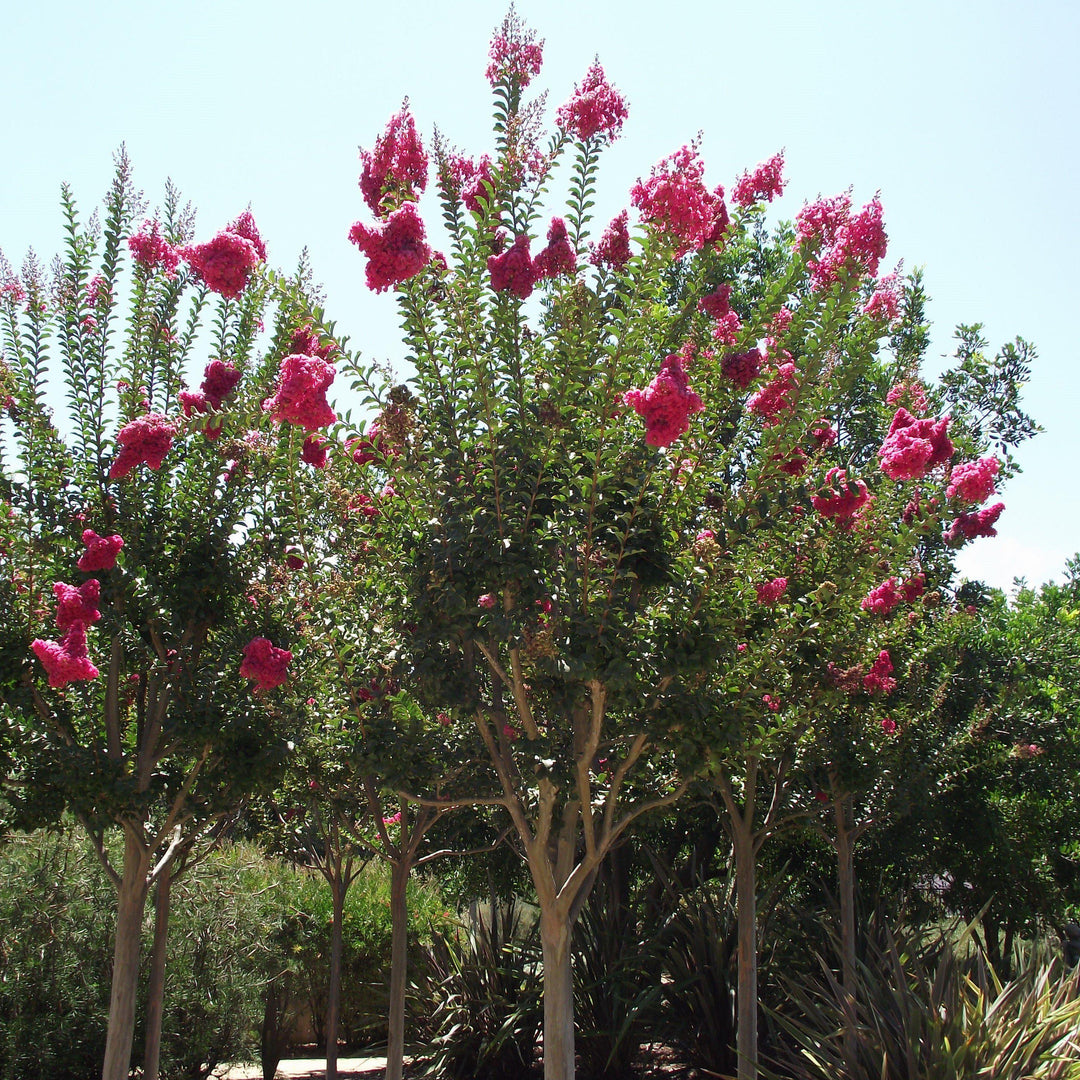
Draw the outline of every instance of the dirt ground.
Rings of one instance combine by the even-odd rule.
[[[385,1057],[364,1058],[338,1058],[338,1080],[380,1080],[384,1072],[386,1063]],[[282,1060],[275,1075],[280,1080],[325,1080],[325,1060],[316,1058]],[[228,1066],[212,1074],[215,1080],[262,1080],[262,1071],[259,1065]]]

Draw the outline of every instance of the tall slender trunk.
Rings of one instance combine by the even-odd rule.
[[[155,915],[154,934],[151,958],[146,1013],[146,1031],[143,1070],[144,1080],[158,1080],[162,1031],[167,939],[171,900],[172,864],[170,863],[163,868],[158,879],[155,894]]]
[[[117,915],[107,1040],[101,1080],[128,1080],[135,1022],[136,999],[139,969],[142,922],[147,894],[148,857],[136,838],[126,832],[122,875],[118,889]]]
[[[557,909],[542,910],[540,919],[543,962],[543,995],[544,1005],[543,1048],[544,1080],[573,1080],[575,1073],[575,1044],[573,988],[571,957],[571,942],[572,926],[569,919]]]
[[[854,868],[854,839],[852,833],[851,806],[850,796],[844,795],[833,802],[836,835],[835,846],[838,868],[838,887],[840,914],[841,981],[844,1003],[844,1028],[843,1037],[844,1061],[854,1064],[857,1046],[856,987],[855,873]]]
[[[326,1048],[326,1080],[337,1080],[338,1046],[338,1032],[340,1019],[343,946],[343,915],[345,888],[341,873],[337,873],[330,879],[333,907],[331,933],[330,966],[325,1029]]]
[[[408,932],[407,886],[410,872],[410,861],[404,855],[392,863],[390,907],[392,923],[391,966],[386,1080],[401,1080],[403,1072],[406,982],[408,956],[407,950]]]
[[[756,909],[756,855],[752,825],[740,820],[738,815],[732,815],[732,831],[735,862],[738,954],[737,1027],[738,1080],[756,1080],[758,1073],[758,1043],[757,1014],[758,1002],[757,979],[758,975]]]

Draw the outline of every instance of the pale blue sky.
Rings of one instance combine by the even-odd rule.
[[[932,358],[948,352],[954,324],[982,320],[994,346],[1018,333],[1035,342],[1040,354],[1026,401],[1046,432],[1020,451],[1025,472],[1008,486],[998,539],[978,541],[961,558],[965,572],[1005,587],[1017,573],[1036,583],[1061,573],[1065,559],[1080,549],[1080,501],[1074,492],[1080,397],[1073,276],[1080,231],[1077,208],[1080,5],[1063,2],[819,2],[729,3],[519,0],[517,9],[546,41],[544,69],[536,85],[550,90],[549,115],[598,53],[610,78],[630,99],[630,119],[603,167],[598,215],[606,220],[626,203],[629,186],[655,162],[702,130],[708,181],[729,184],[738,173],[785,146],[789,187],[778,212],[791,218],[805,200],[852,186],[861,203],[881,189],[892,262],[925,266],[935,333]],[[62,245],[57,189],[66,178],[87,211],[107,189],[113,150],[126,141],[140,187],[156,201],[169,175],[199,209],[199,234],[209,236],[250,203],[275,263],[291,268],[304,244],[341,328],[375,360],[399,356],[393,300],[366,292],[362,258],[346,241],[347,228],[364,213],[357,186],[356,145],[370,145],[406,94],[425,138],[435,124],[466,153],[490,149],[490,101],[483,73],[489,36],[505,12],[504,0],[420,1],[398,8],[359,2],[260,3],[42,2],[5,12],[1,99],[0,246],[16,266],[29,246],[48,257]]]

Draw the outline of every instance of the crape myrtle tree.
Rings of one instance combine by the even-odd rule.
[[[977,455],[983,449],[970,422],[955,445],[949,434],[950,419],[915,376],[924,332],[920,278],[872,278],[886,246],[877,199],[853,214],[846,195],[805,206],[796,217],[794,233],[781,225],[771,251],[789,258],[787,315],[769,342],[792,359],[747,399],[737,439],[747,440],[738,460],[745,472],[739,487],[711,495],[709,543],[723,535],[729,574],[751,582],[733,663],[715,665],[707,685],[716,719],[706,772],[718,792],[734,847],[739,919],[739,1076],[757,1075],[755,861],[764,840],[784,824],[812,811],[814,793],[834,803],[845,959],[850,960],[854,939],[852,858],[854,834],[848,786],[857,774],[872,788],[880,781],[897,721],[887,710],[924,604],[928,572],[948,576],[949,549],[990,534],[1003,505],[977,509],[992,496],[1001,461]],[[739,269],[723,266],[723,273],[752,296],[762,287],[745,275],[771,260],[751,253]],[[952,401],[968,420],[984,402],[973,382]],[[739,235],[734,234],[721,259],[739,259]],[[757,192],[769,192],[760,170],[749,176]],[[732,548],[730,536],[751,530],[750,541]],[[731,502],[744,518],[731,517]]]
[[[272,801],[274,842],[324,874],[333,898],[330,977],[326,1025],[328,1077],[336,1073],[343,911],[346,892],[365,862],[378,858],[390,866],[391,952],[386,1076],[393,1080],[403,1073],[408,926],[407,887],[413,868],[477,844],[476,828],[465,845],[430,845],[429,834],[455,804],[451,796],[475,790],[475,771],[486,755],[475,731],[452,725],[448,713],[425,709],[399,680],[402,627],[408,613],[405,577],[391,570],[406,563],[401,514],[405,505],[384,480],[386,445],[377,428],[408,424],[408,410],[391,403],[365,437],[337,438],[353,424],[349,412],[331,436],[309,434],[301,448],[301,464],[291,477],[277,517],[290,565],[298,668],[306,672],[309,695],[290,770]],[[315,306],[303,330],[330,363],[348,344]],[[396,388],[393,401],[403,400],[403,388]]]
[[[0,684],[7,770],[4,789],[17,824],[27,827],[54,820],[66,808],[82,822],[117,892],[117,920],[104,1079],[120,1080],[129,1074],[144,903],[177,854],[188,853],[249,793],[270,779],[284,756],[289,653],[277,611],[288,579],[275,523],[276,493],[298,457],[289,366],[305,366],[292,338],[299,292],[281,289],[274,328],[258,342],[276,295],[264,270],[265,249],[249,211],[205,243],[193,243],[193,217],[170,186],[160,215],[147,221],[122,152],[102,218],[83,223],[67,188],[63,193],[67,248],[48,275],[31,256],[17,278],[4,263],[0,285],[0,440]],[[120,855],[106,838],[120,833]]]
[[[536,889],[544,960],[544,1066],[548,1078],[575,1071],[569,935],[604,856],[642,813],[675,800],[699,772],[724,783],[753,855],[756,771],[767,760],[786,772],[810,716],[852,690],[866,701],[894,686],[883,631],[855,638],[851,613],[893,574],[918,576],[912,555],[922,531],[941,528],[928,500],[948,479],[953,456],[946,417],[930,416],[907,386],[886,402],[889,383],[876,366],[877,344],[900,314],[903,288],[896,276],[876,279],[886,242],[877,198],[855,213],[846,194],[803,208],[795,228],[768,238],[754,208],[783,188],[781,154],[737,180],[732,220],[721,188],[707,188],[696,142],[663,159],[630,193],[638,227],[623,210],[592,244],[589,223],[600,153],[621,129],[627,106],[596,63],[556,115],[557,128],[546,140],[526,88],[541,66],[542,47],[511,14],[493,38],[487,75],[495,93],[495,144],[491,154],[471,159],[435,141],[437,188],[448,237],[447,254],[432,254],[417,204],[430,164],[406,107],[363,159],[361,189],[375,222],[357,222],[349,235],[366,256],[369,288],[396,289],[412,376],[405,385],[358,368],[358,387],[378,414],[353,457],[368,470],[363,488],[351,496],[368,530],[356,555],[403,568],[407,581],[394,671],[424,707],[476,732],[488,758],[471,791],[449,800],[502,805],[508,810]],[[973,501],[952,526],[966,537],[991,531],[997,511],[976,512]],[[553,189],[566,193],[553,215],[544,202]],[[776,810],[785,789],[782,774],[773,783]],[[751,1072],[756,1051],[740,1045]]]

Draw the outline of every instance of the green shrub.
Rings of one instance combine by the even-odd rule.
[[[855,1035],[853,1052],[844,1049],[844,993],[835,972],[838,957],[818,955],[818,975],[781,979],[786,1001],[772,1014],[785,1038],[774,1063],[785,1080],[1051,1080],[1074,1080],[1080,1076],[1080,1001],[1077,975],[1063,976],[1059,962],[1036,958],[1011,982],[1003,982],[981,954],[968,951],[965,934],[958,943],[943,933],[931,938],[902,926],[894,930],[877,918],[865,926],[855,988]]]

